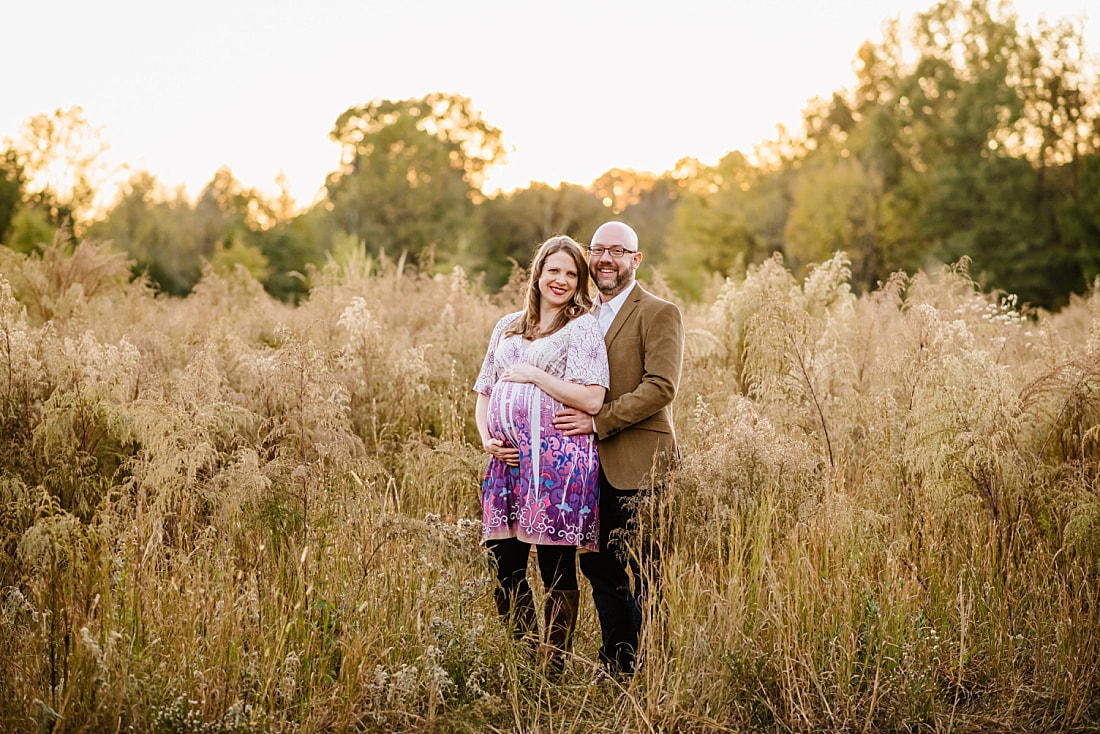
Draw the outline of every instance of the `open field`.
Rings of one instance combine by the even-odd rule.
[[[293,307],[271,299],[247,273],[207,274],[187,299],[156,297],[107,249],[86,243],[28,259],[7,251],[0,259],[0,728],[14,732],[488,731],[569,732],[668,731],[1094,731],[1100,728],[1100,294],[1074,300],[1060,314],[1028,313],[1003,295],[981,292],[960,267],[892,279],[869,294],[852,295],[847,260],[834,256],[799,282],[775,259],[753,268],[742,281],[712,284],[702,304],[684,304],[690,342],[676,412],[685,461],[651,516],[666,561],[662,596],[650,613],[644,668],[629,686],[592,682],[598,629],[590,599],[584,599],[574,653],[561,682],[551,680],[509,640],[493,613],[486,557],[479,545],[478,492],[486,461],[473,429],[473,384],[494,320],[518,303],[516,283],[492,298],[460,272],[434,278],[360,255],[313,273],[308,299]]]

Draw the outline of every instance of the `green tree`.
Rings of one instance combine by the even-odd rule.
[[[283,301],[296,302],[308,293],[309,284],[305,276],[309,265],[319,266],[324,262],[326,249],[312,231],[312,225],[318,214],[303,213],[288,220],[279,219],[274,226],[256,233],[254,238],[267,263],[268,276],[262,281],[267,292]]]
[[[1007,290],[1039,305],[1056,306],[1097,271],[1095,185],[1091,162],[1100,149],[1095,65],[1088,60],[1080,29],[1066,23],[1042,24],[1033,32],[1021,33],[1011,9],[985,1],[944,0],[916,17],[911,33],[904,37],[899,23],[889,24],[881,44],[866,43],[858,51],[856,86],[810,104],[803,114],[803,130],[756,151],[757,164],[736,153],[689,176],[669,239],[678,256],[671,280],[687,293],[709,273],[727,274],[782,250],[794,267],[805,266],[843,249],[851,257],[853,286],[867,290],[899,268],[910,271],[969,257],[974,271],[989,287]]]
[[[132,259],[136,273],[145,272],[160,291],[175,295],[185,295],[200,275],[200,260],[195,248],[196,237],[194,208],[180,190],[173,197],[161,190],[154,176],[146,171],[138,171],[120,189],[115,200],[102,218],[90,225],[89,236],[99,240],[110,241]]]
[[[193,205],[180,190],[170,195],[161,190],[154,176],[146,172],[138,172],[128,181],[102,219],[91,224],[90,235],[99,239],[110,240],[133,259],[137,270],[147,272],[151,280],[163,291],[173,295],[186,295],[201,276],[203,260],[224,262],[238,259],[246,263],[260,277],[267,274],[269,261],[260,241],[261,225],[275,222],[271,207],[256,190],[243,187],[228,168],[221,168],[203,189]]]
[[[24,254],[41,253],[44,247],[50,245],[54,240],[60,228],[52,224],[41,210],[24,206],[17,209],[12,220],[11,230],[5,243],[9,249]]]
[[[878,207],[882,197],[882,180],[876,171],[867,169],[859,159],[850,155],[838,156],[831,153],[816,155],[802,166],[792,184],[791,207],[785,229],[785,250],[790,264],[796,272],[807,266],[827,260],[837,251],[847,252],[851,258],[854,284],[866,291],[872,289],[878,264],[877,232],[878,226]]]
[[[344,111],[336,121],[331,137],[341,145],[340,167],[328,176],[326,186],[331,215],[337,229],[359,238],[372,253],[406,251],[415,259],[434,248],[443,260],[461,257],[470,247],[475,202],[482,200],[480,189],[487,167],[502,161],[504,153],[499,130],[485,122],[466,97],[435,92],[419,99],[393,101],[379,99]]]
[[[822,200],[860,202],[862,233],[849,234],[855,284],[867,287],[896,269],[913,269],[967,257],[988,285],[1018,293],[1025,300],[1054,306],[1081,283],[1081,248],[1067,240],[1069,222],[1083,206],[1065,207],[1059,203],[1074,194],[1081,156],[1095,149],[1095,117],[1089,115],[1088,80],[1079,32],[1067,24],[1042,25],[1032,34],[1021,33],[1011,12],[991,9],[990,3],[947,0],[918,15],[909,43],[902,42],[897,23],[889,27],[881,45],[865,44],[858,54],[856,90],[806,113],[806,140],[799,157],[788,246],[793,254],[808,248],[823,252],[835,228],[821,224],[837,211]],[[865,197],[850,199],[856,174],[865,180]],[[809,224],[816,221],[823,229],[816,236]],[[820,191],[821,185],[834,187],[827,196]]]
[[[38,114],[24,123],[20,140],[13,144],[25,173],[25,203],[43,211],[54,227],[70,219],[75,229],[85,225],[93,214],[97,193],[112,175],[103,158],[108,146],[102,139],[101,131],[89,123],[82,108],[75,106],[66,110],[58,109],[51,114]]]
[[[1057,225],[1055,193],[1046,178],[1048,164],[1076,149],[1074,115],[1067,112],[1068,97],[1049,91],[1075,85],[1065,62],[1045,63],[1041,49],[1064,50],[1072,33],[1066,26],[1044,26],[1031,37],[1019,33],[1013,14],[994,17],[986,1],[967,4],[943,2],[921,16],[915,42],[922,55],[915,72],[903,86],[926,133],[920,140],[927,184],[918,213],[918,234],[931,243],[938,258],[949,262],[968,255],[988,285],[1019,294],[1023,300],[1050,306],[1061,304],[1070,290],[1081,285],[1080,269]],[[1073,94],[1073,108],[1083,100]],[[1065,125],[1053,121],[1066,115]]]
[[[880,187],[874,206],[876,221],[873,230],[865,226],[858,253],[853,253],[853,281],[859,287],[868,288],[899,270],[911,271],[934,264],[928,261],[928,249],[913,229],[923,193],[925,164],[915,159],[921,148],[909,143],[908,136],[912,132],[911,107],[899,90],[904,74],[903,63],[906,53],[899,35],[898,24],[887,24],[884,42],[877,46],[868,42],[859,49],[856,62],[857,82],[850,105],[850,119],[843,115],[829,115],[834,124],[828,136],[833,152],[842,155],[847,152]],[[850,128],[835,124],[846,119],[853,121]],[[834,95],[834,104],[840,104],[838,97]]]
[[[748,264],[765,260],[783,247],[783,229],[788,210],[787,173],[783,168],[770,169],[754,166],[740,150],[725,155],[715,167],[681,164],[684,183],[669,236],[666,271],[669,283],[685,297],[698,298],[711,275],[729,276],[742,273]]]
[[[139,267],[145,267],[153,258],[155,253],[163,247],[156,207],[158,186],[155,176],[146,171],[138,171],[124,184],[102,220],[92,225],[91,235],[97,238],[109,240],[135,260]]]
[[[685,181],[674,169],[658,176],[651,173],[615,168],[603,174],[592,183],[592,190],[605,205],[610,206],[612,215],[628,223],[638,233],[640,244],[645,253],[640,272],[641,278],[652,278],[654,270],[664,270],[665,263],[676,256],[668,251],[670,231]]]
[[[531,187],[506,194],[501,194],[479,205],[481,228],[480,241],[483,258],[473,266],[485,274],[485,285],[495,291],[507,282],[514,263],[526,268],[539,243],[556,234],[567,234],[582,242],[604,221],[612,215],[610,207],[589,189],[571,184],[552,187],[544,183],[535,183]]]
[[[0,243],[7,243],[15,215],[22,203],[24,182],[25,183],[23,168],[19,161],[18,154],[13,148],[7,148],[0,156]]]
[[[200,193],[194,207],[199,237],[196,248],[201,257],[210,257],[220,242],[224,245],[238,235],[245,236],[273,219],[270,207],[255,189],[244,187],[226,166],[217,170],[211,180]]]
[[[259,246],[248,243],[239,232],[230,237],[228,244],[217,243],[213,254],[209,261],[215,272],[225,276],[232,274],[238,266],[243,266],[256,281],[264,282],[269,276],[269,261]]]
[[[1057,227],[1065,242],[1065,247],[1071,254],[1077,269],[1077,283],[1069,282],[1075,291],[1084,292],[1100,277],[1100,155],[1095,155],[1077,157],[1072,163],[1058,168],[1047,177],[1054,180],[1054,185],[1061,181],[1069,193],[1057,201],[1056,208]]]

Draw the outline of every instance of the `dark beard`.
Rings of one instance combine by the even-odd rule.
[[[594,270],[590,269],[590,276],[600,293],[608,297],[612,297],[622,292],[632,282],[631,271],[624,272],[616,270],[614,281],[611,288],[601,287],[600,283]]]

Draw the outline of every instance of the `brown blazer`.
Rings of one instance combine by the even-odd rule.
[[[605,335],[610,371],[610,385],[605,397],[605,403],[595,418],[598,451],[604,475],[613,487],[623,490],[647,488],[658,482],[679,457],[671,407],[681,376],[685,336],[681,313],[675,305],[644,290],[640,284],[636,284]]]

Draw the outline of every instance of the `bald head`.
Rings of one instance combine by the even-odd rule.
[[[619,221],[610,221],[601,225],[592,236],[591,245],[601,244],[609,246],[617,244],[632,250],[639,250],[637,233],[629,226]]]

